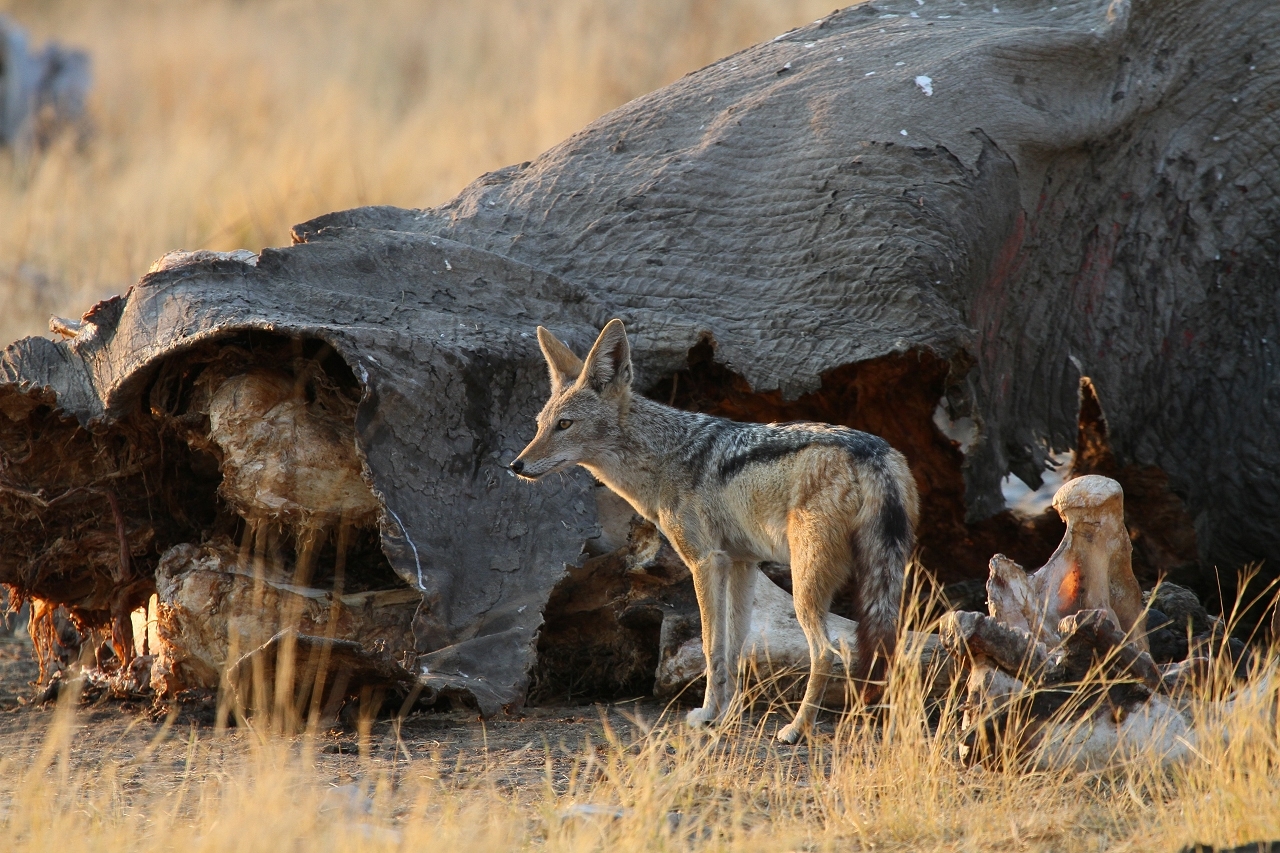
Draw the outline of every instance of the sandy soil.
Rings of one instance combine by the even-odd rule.
[[[372,724],[361,762],[361,739],[356,727],[336,724],[322,731],[316,764],[319,776],[341,783],[373,769],[391,769],[412,759],[427,758],[444,774],[484,773],[514,787],[545,784],[547,754],[568,760],[583,753],[585,744],[603,744],[605,724],[626,735],[637,718],[653,720],[664,710],[662,705],[650,701],[593,706],[530,708],[518,715],[482,721],[474,711],[418,712],[398,721],[384,718]],[[208,703],[181,704],[172,718],[154,710],[148,702],[98,698],[80,702],[71,747],[74,764],[85,767],[101,761],[129,761],[160,735],[167,734],[152,766],[165,766],[167,757],[175,759],[174,774],[183,772],[190,735],[217,747],[212,751],[228,759],[247,751],[252,733],[234,728],[219,732],[213,726],[214,713]],[[38,749],[56,716],[56,702],[32,702],[41,691],[34,685],[38,670],[26,643],[0,643],[0,740],[8,751]]]
[[[642,727],[670,711],[652,698],[611,704],[527,708],[517,714],[482,721],[474,711],[418,711],[401,720],[381,719],[373,723],[365,740],[355,726],[335,723],[320,733],[313,763],[318,784],[344,785],[378,776],[394,780],[404,772],[429,773],[442,781],[468,785],[483,780],[526,800],[551,787],[562,791],[584,755],[607,744],[606,728],[629,742]],[[167,715],[146,702],[101,698],[82,698],[77,707],[69,751],[72,767],[93,773],[109,765],[134,778],[130,784],[151,789],[172,785],[189,772],[192,743],[201,744],[201,773],[219,773],[225,766],[249,755],[256,736],[245,729],[216,730],[212,702],[182,704]],[[0,742],[9,758],[38,752],[57,716],[57,702],[38,702],[37,668],[27,643],[0,640]],[[804,746],[787,750],[803,766]],[[835,725],[831,719],[820,721],[819,728],[830,732]],[[303,738],[289,741],[300,749]],[[683,716],[684,707],[671,710]]]

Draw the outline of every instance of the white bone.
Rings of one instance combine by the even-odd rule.
[[[988,585],[988,605],[991,616],[1010,626],[1019,627],[1050,643],[1058,639],[1055,627],[1063,617],[1088,609],[1104,609],[1143,651],[1149,650],[1144,632],[1134,629],[1143,609],[1141,591],[1131,569],[1132,546],[1124,523],[1123,490],[1114,479],[1089,474],[1069,481],[1056,492],[1053,504],[1068,526],[1060,545],[1044,566],[1028,577],[1017,564],[1000,554],[992,557]]]
[[[810,662],[807,642],[795,616],[792,596],[761,574],[756,578],[750,626],[744,643],[740,665],[753,668],[760,677],[807,670]],[[695,636],[681,645],[677,651],[660,661],[656,677],[656,693],[670,696],[705,673],[705,659],[701,638]],[[845,685],[841,676],[852,667],[857,655],[856,622],[828,612],[826,619],[827,635],[837,652],[832,684],[828,691],[828,698],[844,695]],[[938,646],[936,635],[923,635],[911,632],[904,645],[921,648],[923,664],[928,664]]]

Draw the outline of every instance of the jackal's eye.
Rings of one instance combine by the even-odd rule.
[[[573,421],[568,419],[562,419],[557,422],[556,427],[557,430],[565,430],[569,428],[573,423]]]

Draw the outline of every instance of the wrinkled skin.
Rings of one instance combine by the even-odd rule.
[[[999,479],[1010,471],[1035,484],[1048,447],[1073,446],[1079,374],[1093,378],[1121,464],[1160,467],[1185,505],[1202,567],[1280,557],[1280,453],[1280,378],[1272,352],[1280,335],[1272,155],[1268,98],[1280,77],[1267,46],[1280,34],[1280,9],[1266,2],[1147,2],[1013,3],[990,9],[932,2],[918,20],[905,16],[910,4],[854,7],[715,65],[611,114],[534,163],[485,177],[450,204],[400,223],[504,254],[587,284],[627,320],[648,376],[662,375],[653,358],[711,333],[716,357],[760,391],[778,387],[786,397],[809,391],[834,366],[911,348],[938,352],[957,366],[945,389],[953,415],[975,417],[981,431],[963,463],[970,521],[1000,510]],[[918,75],[931,77],[931,97],[913,82]],[[777,328],[804,333],[782,345]]]

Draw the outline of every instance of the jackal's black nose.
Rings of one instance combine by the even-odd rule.
[[[519,474],[524,470],[524,462],[518,458],[513,461],[508,466],[514,473]]]

